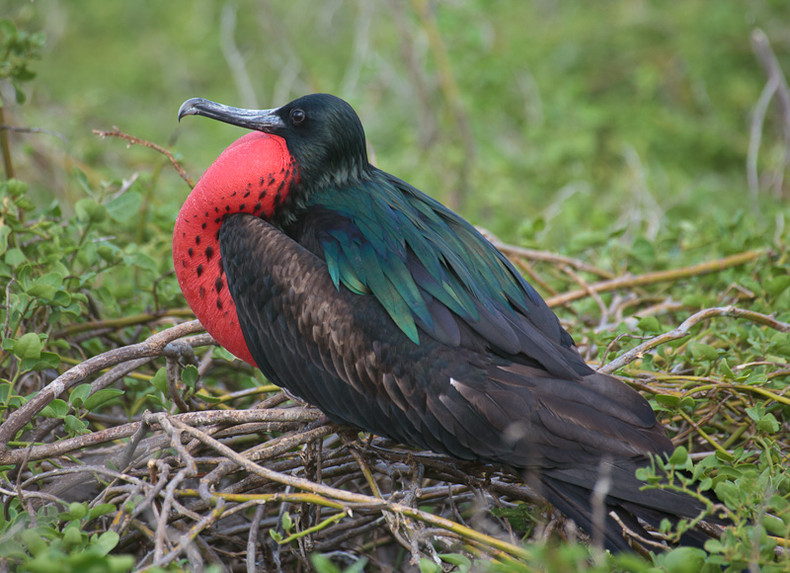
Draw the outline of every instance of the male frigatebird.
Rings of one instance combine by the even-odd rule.
[[[207,170],[185,202],[175,223],[173,253],[176,275],[190,307],[217,342],[264,373],[268,379],[320,408],[334,421],[462,459],[504,464],[536,479],[544,496],[589,533],[602,523],[607,548],[628,549],[618,520],[639,532],[645,532],[636,517],[656,526],[663,517],[696,516],[703,505],[684,494],[658,489],[643,490],[634,470],[673,449],[646,399],[616,378],[595,372],[584,361],[558,319],[509,261],[464,219],[410,185],[368,163],[364,130],[351,105],[328,94],[313,94],[272,110],[245,110],[194,98],[182,104],[178,116],[200,115],[253,130],[229,146]],[[594,519],[593,490],[607,483],[602,521]]]

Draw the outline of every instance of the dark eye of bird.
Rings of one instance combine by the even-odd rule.
[[[294,125],[298,125],[303,122],[306,118],[306,114],[303,110],[299,108],[294,108],[296,109],[291,110],[290,115],[291,120]]]

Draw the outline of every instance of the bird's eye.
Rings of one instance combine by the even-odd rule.
[[[298,125],[303,122],[306,118],[306,113],[301,108],[296,108],[290,111],[290,119],[294,125]]]

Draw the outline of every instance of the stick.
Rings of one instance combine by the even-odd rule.
[[[132,144],[141,145],[153,149],[166,156],[179,174],[180,177],[186,181],[190,188],[194,188],[195,183],[171,153],[164,148],[152,142],[138,138],[120,131],[119,129],[114,127],[112,131],[93,130],[93,133],[103,138],[108,137],[117,137],[128,141]]]
[[[143,342],[111,350],[90,358],[65,372],[46,386],[19,409],[9,415],[7,419],[0,427],[0,454],[7,452],[8,444],[18,431],[52,401],[73,386],[83,381],[89,376],[99,371],[123,362],[136,359],[161,355],[166,345],[173,340],[184,336],[202,331],[203,327],[198,320],[186,322],[153,335]]]
[[[601,293],[623,288],[640,286],[690,277],[720,271],[731,267],[738,266],[757,259],[771,253],[764,249],[741,253],[720,259],[682,268],[654,272],[636,276],[626,276],[591,284],[587,288],[574,291],[553,297],[546,300],[549,307],[559,306],[589,296],[591,292]]]
[[[679,326],[673,330],[662,334],[644,342],[600,368],[599,372],[610,374],[642,356],[648,351],[662,344],[688,336],[692,327],[704,320],[715,317],[724,316],[746,319],[775,329],[781,332],[790,332],[790,323],[785,323],[777,320],[771,316],[752,311],[742,309],[732,306],[718,307],[705,309],[696,313],[687,319]]]

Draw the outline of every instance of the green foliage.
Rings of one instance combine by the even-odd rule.
[[[39,59],[44,43],[44,35],[40,33],[29,33],[23,29],[19,29],[12,20],[4,19],[0,21],[0,81],[5,80],[9,81],[14,90],[17,104],[25,103],[26,97],[21,85],[32,80],[37,76],[30,68],[32,60]],[[0,108],[3,103],[0,99]]]
[[[536,571],[542,571],[546,573],[605,573],[614,571],[621,572],[657,573],[662,570],[655,567],[648,561],[636,554],[622,554],[614,555],[594,550],[588,546],[576,543],[558,544],[550,542],[538,545],[529,546],[529,558],[523,562],[504,561],[489,563],[484,570],[493,573],[532,573]]]
[[[749,134],[749,115],[766,80],[748,45],[753,27],[764,28],[782,62],[787,61],[782,24],[790,19],[790,5],[783,2],[729,2],[635,3],[631,1],[490,3],[486,1],[432,4],[450,69],[425,44],[428,30],[409,2],[313,6],[308,0],[262,5],[254,0],[204,3],[191,7],[187,18],[177,3],[118,3],[90,0],[74,4],[48,0],[8,12],[50,37],[49,53],[37,66],[47,89],[40,100],[59,102],[69,113],[34,113],[51,128],[70,135],[76,153],[84,152],[93,165],[119,165],[117,149],[95,140],[86,128],[118,127],[162,143],[181,133],[177,149],[200,172],[239,132],[223,125],[177,128],[173,112],[186,97],[204,96],[231,104],[270,107],[311,91],[328,91],[345,97],[359,109],[380,166],[445,201],[458,194],[459,171],[467,171],[466,191],[458,199],[466,216],[508,239],[527,226],[541,245],[554,249],[615,224],[639,234],[641,226],[685,220],[698,224],[711,218],[710,207],[731,211],[751,207],[752,197],[742,189]],[[770,109],[758,161],[766,183],[785,181],[781,124]],[[234,45],[244,63],[243,71],[228,65],[221,47],[229,48],[218,27],[225,11],[235,12]],[[175,184],[159,191],[158,203],[176,208],[184,192]],[[436,80],[446,73],[454,75],[460,94],[454,96]],[[451,110],[459,108],[469,128],[464,130]],[[133,149],[136,164],[151,156]],[[255,101],[240,87],[247,81]]]
[[[365,569],[367,563],[367,559],[361,559],[342,569],[333,563],[329,557],[319,553],[311,554],[310,560],[317,573],[362,573]]]
[[[709,456],[697,464],[692,461],[684,447],[678,447],[667,463],[656,459],[654,467],[638,470],[637,475],[653,486],[672,489],[692,494],[708,506],[708,513],[712,516],[731,520],[734,526],[728,528],[721,540],[710,539],[705,544],[705,551],[689,547],[679,547],[667,553],[660,553],[655,556],[655,564],[667,572],[704,571],[720,571],[722,566],[729,566],[736,570],[746,569],[753,563],[762,571],[783,571],[787,564],[776,563],[774,550],[778,539],[785,539],[790,532],[790,503],[786,500],[790,492],[790,470],[779,461],[785,457],[779,445],[768,436],[760,440],[761,450],[758,458],[738,447],[730,459],[722,459],[717,456]],[[715,506],[710,499],[699,493],[711,489],[726,507]],[[689,524],[682,522],[676,528],[677,535],[688,529]],[[670,482],[660,484],[659,475],[667,475]],[[674,530],[666,523],[666,533]]]
[[[42,573],[54,571],[62,572],[123,573],[131,570],[135,562],[133,555],[109,555],[118,544],[120,537],[115,531],[109,530],[102,533],[91,533],[92,525],[117,511],[113,504],[102,504],[91,507],[83,503],[70,503],[66,511],[58,513],[50,506],[41,508],[35,515],[36,527],[30,527],[30,516],[13,501],[5,513],[0,514],[0,558],[10,560],[19,567],[14,570]]]
[[[147,248],[129,241],[129,234],[135,230],[131,222],[125,239],[121,219],[127,220],[129,216],[119,217],[114,206],[125,196],[137,194],[133,189],[120,193],[114,185],[107,185],[97,192],[85,187],[86,196],[77,203],[74,215],[66,216],[57,200],[42,206],[33,205],[28,196],[26,183],[16,180],[0,181],[0,218],[2,225],[0,252],[0,289],[7,294],[6,304],[0,311],[0,322],[3,326],[0,361],[0,409],[20,406],[28,389],[17,387],[20,381],[30,381],[30,374],[47,372],[57,368],[74,353],[61,331],[91,320],[97,314],[119,317],[150,310],[158,303],[170,304],[181,297],[175,284],[156,290],[161,274],[167,272],[167,259],[158,263],[146,252]],[[124,392],[117,389],[104,389],[88,397],[89,390],[82,388],[74,396],[71,405],[93,411]],[[86,353],[95,354],[109,347],[94,338],[81,342]],[[61,408],[45,410],[44,415],[64,417],[67,411]],[[167,241],[162,232],[161,243]],[[83,181],[79,171],[76,179]]]

